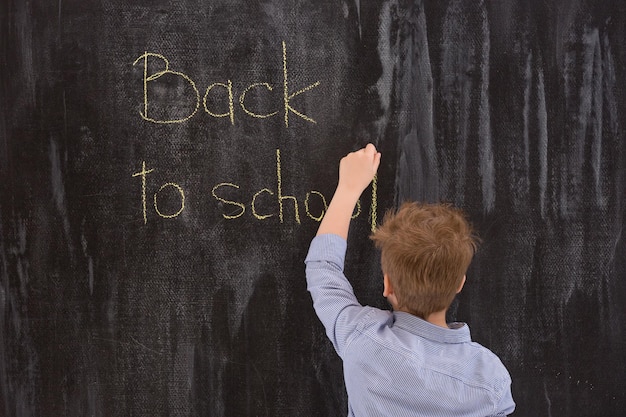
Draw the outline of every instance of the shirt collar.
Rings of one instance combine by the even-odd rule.
[[[464,323],[450,323],[448,329],[442,327],[428,322],[418,317],[411,314],[399,311],[394,311],[394,326],[401,328],[414,334],[441,343],[462,343],[471,342],[471,337],[468,325]]]

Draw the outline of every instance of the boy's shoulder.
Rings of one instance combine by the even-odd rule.
[[[490,349],[475,341],[473,341],[468,344],[468,348],[474,350],[475,354],[470,356],[473,360],[467,364],[477,369],[477,371],[486,367],[490,367],[499,368],[503,375],[509,378],[510,377],[506,368],[499,356]]]

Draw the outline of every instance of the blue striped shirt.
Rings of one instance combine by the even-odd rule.
[[[315,310],[337,352],[344,362],[344,378],[348,396],[348,416],[390,416],[465,417],[504,416],[512,413],[515,407],[510,390],[511,380],[508,372],[498,357],[485,347],[471,341],[469,327],[463,323],[453,323],[446,329],[404,312],[391,312],[360,305],[343,271],[347,242],[337,235],[325,234],[313,239],[305,262],[308,288],[313,300]]]

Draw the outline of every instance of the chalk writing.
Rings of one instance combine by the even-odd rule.
[[[278,148],[276,151],[276,161],[277,183],[277,188],[279,208],[279,214],[280,222],[283,223],[283,200],[291,199],[294,203],[295,213],[295,218],[298,224],[300,224],[300,220],[299,216],[297,200],[295,196],[284,196],[282,193],[282,180],[280,160],[280,151]]]
[[[175,123],[181,123],[193,117],[199,108],[200,98],[200,94],[193,80],[182,72],[172,71],[169,68],[169,62],[163,55],[145,52],[133,62],[133,66],[135,65],[143,59],[144,64],[143,93],[144,107],[140,114],[143,119],[150,122],[162,124]],[[196,102],[194,110],[190,114],[185,117],[174,119],[158,120],[148,116],[148,83],[154,81],[167,74],[175,75],[182,78],[190,84],[196,95]],[[148,75],[148,57],[153,57],[161,59],[165,64],[165,70],[155,72],[154,74]]]
[[[375,232],[377,221],[377,175],[375,175],[372,181],[372,190],[371,213],[371,233]]]
[[[142,186],[141,185],[142,206],[142,210],[144,222],[145,225],[147,223],[146,206],[146,175],[154,171],[154,169],[146,170],[146,164],[144,160],[142,163],[142,170],[139,172],[132,175],[134,177],[141,176]]]
[[[220,83],[214,83],[210,85],[207,89],[203,99],[203,105],[206,112],[210,115],[217,118],[222,117],[229,117],[232,125],[234,125],[234,118],[233,95],[232,82],[228,79],[228,84]],[[211,89],[217,86],[223,87],[227,89],[229,100],[229,111],[225,113],[218,114],[210,111],[207,106],[207,98]]]
[[[308,123],[317,123],[312,117],[297,109],[294,103],[295,98],[318,87],[320,82],[316,81],[303,88],[291,88],[286,42],[282,41],[282,83],[275,85],[265,82],[255,82],[250,84],[237,96],[232,79],[210,83],[202,96],[194,80],[183,72],[171,69],[170,61],[162,54],[146,51],[133,62],[133,66],[143,65],[143,104],[139,113],[142,119],[151,123],[161,124],[184,123],[197,114],[201,103],[204,113],[215,119],[227,118],[232,126],[236,124],[238,115],[235,104],[236,96],[243,114],[253,118],[264,119],[281,115],[285,126],[289,128],[290,118],[294,115]],[[249,203],[239,197],[242,191],[239,185],[228,181],[218,183],[211,188],[211,196],[219,203],[222,210],[221,217],[227,220],[234,220],[244,216],[249,206],[253,218],[262,221],[275,218],[281,223],[291,220],[301,225],[300,203],[295,195],[286,195],[284,191],[280,149],[275,150],[275,186],[262,188],[253,193]],[[160,218],[171,219],[179,216],[185,209],[185,192],[181,186],[173,182],[166,182],[153,193],[154,211]],[[304,211],[309,219],[320,222],[328,209],[327,199],[320,191],[311,190],[304,196]],[[155,170],[148,169],[144,160],[140,171],[131,175],[141,179],[141,208],[144,225],[148,222],[147,191],[147,176]],[[168,189],[175,192],[180,202],[179,207],[163,209],[163,202],[159,200]],[[376,219],[376,177],[372,185],[371,226],[374,231]],[[352,215],[353,220],[361,214],[362,207],[359,199]],[[246,101],[251,92],[253,99]],[[269,100],[261,100],[269,96]]]
[[[279,223],[289,221],[285,211],[287,202],[293,217],[291,221],[301,225],[300,208],[300,203],[295,195],[285,195],[283,189],[283,173],[280,149],[276,149],[275,156],[275,188],[265,187],[253,193],[249,203],[244,202],[248,199],[241,198],[241,187],[233,182],[219,182],[211,188],[211,194],[213,198],[222,204],[222,219],[233,220],[243,217],[249,206],[253,219],[264,221],[277,216]],[[181,186],[173,182],[166,182],[153,195],[155,213],[162,218],[169,219],[179,216],[185,208],[185,192]],[[312,190],[305,194],[304,203],[304,210],[308,218],[317,222],[322,220],[328,208],[327,198],[320,191]],[[158,203],[158,196],[167,188],[172,188],[178,193],[180,200],[180,207],[172,213],[164,213]],[[141,171],[132,174],[132,177],[141,177],[141,203],[144,225],[148,221],[147,212],[146,197],[148,193],[147,188],[147,176],[155,170],[148,169],[146,162],[142,160]],[[371,189],[371,203],[370,212],[371,230],[375,229],[377,217],[377,186],[375,177]],[[352,215],[353,220],[362,214],[362,205],[359,199]]]
[[[271,85],[267,83],[256,83],[247,87],[241,95],[239,101],[240,105],[245,112],[249,115],[256,118],[266,118],[278,114],[278,110],[268,114],[261,114],[255,113],[247,109],[247,108],[244,102],[246,94],[251,90],[260,86],[264,86],[268,90],[271,92],[273,89]]]
[[[260,220],[266,220],[278,214],[278,222],[283,223],[288,220],[284,210],[284,202],[288,200],[293,204],[293,220],[298,224],[302,224],[299,210],[300,204],[296,196],[283,194],[283,170],[281,164],[281,156],[280,149],[276,149],[275,169],[276,177],[276,186],[275,190],[266,187],[259,190],[254,193],[249,204],[253,218]],[[241,217],[245,213],[247,205],[245,199],[232,197],[226,198],[225,194],[229,188],[239,190],[240,186],[227,182],[216,185],[212,190],[212,194],[215,199],[229,206],[238,207],[236,215],[228,212],[221,213],[224,219],[233,219]],[[306,193],[304,200],[304,209],[307,217],[320,223],[328,207],[327,200],[322,192],[312,190]],[[372,187],[371,227],[374,231],[376,218],[377,187]],[[362,212],[360,199],[351,218],[356,219]],[[275,207],[275,211],[268,209],[272,203]],[[319,210],[313,211],[313,205],[319,206]],[[320,204],[312,204],[312,200],[318,200]],[[261,204],[263,209],[258,208]]]
[[[325,198],[323,194],[317,191],[311,191],[306,194],[305,200],[304,202],[305,206],[305,210],[308,216],[312,219],[316,221],[321,221],[325,212],[328,208],[328,206]],[[324,209],[320,214],[319,216],[314,216],[310,213],[309,204],[309,200],[311,195],[317,195],[321,198]]]
[[[146,51],[133,62],[133,66],[143,63],[143,109],[139,112],[142,119],[152,123],[162,124],[181,123],[186,122],[194,116],[200,107],[201,100],[199,91],[194,80],[183,72],[170,70],[170,61],[161,54]],[[234,90],[232,80],[228,79],[224,82],[214,82],[206,88],[202,101],[204,111],[212,117],[217,118],[229,117],[231,125],[235,124]],[[310,123],[317,123],[314,119],[294,108],[293,99],[298,96],[319,86],[320,80],[294,92],[290,92],[289,83],[289,73],[286,43],[282,41],[282,52],[283,67],[282,76],[282,109],[285,127],[289,127],[289,115],[293,114]],[[264,119],[278,115],[279,109],[265,113],[250,110],[246,103],[246,97],[250,90],[263,88],[271,93],[274,89],[271,84],[264,82],[255,82],[246,87],[239,96],[239,104],[244,113],[254,118]],[[167,75],[178,77],[191,87],[194,93],[192,97],[185,97],[185,102],[171,102],[170,96],[179,98],[185,89],[174,83],[158,80]],[[218,88],[225,90],[227,103],[223,108],[229,110],[221,112],[210,107],[209,99]],[[159,60],[164,68],[151,74],[149,69],[154,67],[150,61]],[[161,92],[158,99],[151,98],[151,93],[157,90]],[[154,113],[162,115],[159,119]],[[188,114],[176,114],[176,113],[188,112]]]
[[[310,122],[315,123],[314,120],[295,110],[290,104],[290,100],[294,97],[307,91],[319,85],[320,83],[319,81],[315,82],[315,83],[295,92],[295,93],[289,95],[288,82],[288,75],[286,53],[286,45],[284,41],[282,42],[283,52],[283,85],[284,97],[283,95],[284,103],[284,116],[285,126],[289,127],[289,113],[290,111]]]
[[[262,220],[273,216],[273,214],[261,214],[257,213],[256,206],[255,207],[257,197],[261,194],[265,192],[266,192],[271,195],[275,195],[272,191],[267,188],[263,188],[254,194],[251,204],[252,213],[254,217],[260,220]]]
[[[169,182],[162,185],[156,193],[154,193],[154,207],[156,212],[160,217],[167,218],[173,218],[178,216],[185,208],[185,195],[183,189],[177,183]],[[181,197],[181,206],[179,210],[172,214],[163,214],[158,207],[158,195],[165,187],[173,187],[178,191]],[[142,212],[144,224],[147,224],[147,214],[146,193],[147,195],[146,186],[146,178],[148,174],[154,171],[154,169],[146,169],[146,162],[142,160],[142,168],[140,172],[134,173],[133,172],[132,177],[141,177],[141,190]]]
[[[158,191],[154,195],[154,208],[158,215],[164,218],[172,218],[176,217],[184,210],[185,204],[185,197],[183,189],[179,185],[170,182],[162,185]],[[174,187],[179,193],[181,197],[181,206],[179,210],[172,214],[164,214],[159,210],[157,202],[157,194],[167,187]]]
[[[245,206],[244,204],[228,200],[217,195],[216,191],[221,187],[231,187],[237,189],[241,188],[238,185],[230,183],[220,183],[213,187],[211,192],[213,197],[222,202],[226,204],[231,205],[238,207],[241,211],[237,214],[223,214],[224,219],[234,219],[239,217],[245,213]]]

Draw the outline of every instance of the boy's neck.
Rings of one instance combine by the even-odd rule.
[[[449,328],[446,319],[446,310],[441,311],[433,313],[426,317],[425,320],[430,323],[447,329]]]

